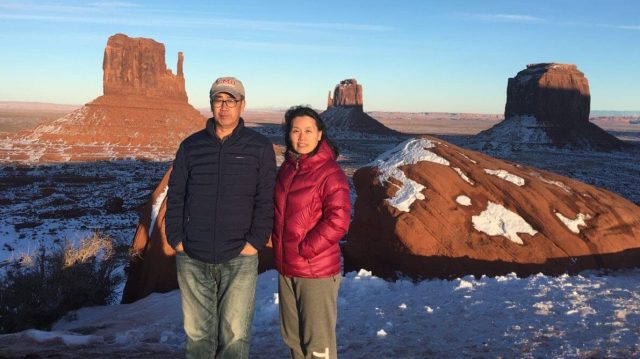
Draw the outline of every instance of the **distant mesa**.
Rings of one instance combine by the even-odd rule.
[[[589,121],[590,105],[590,94],[588,80],[575,64],[540,63],[528,65],[513,78],[509,78],[507,89],[507,100],[505,108],[505,120],[487,130],[481,132],[469,141],[470,147],[476,149],[501,149],[514,150],[530,148],[556,148],[606,150],[619,149],[625,147],[624,143]]]
[[[332,99],[330,91],[329,93],[328,104],[328,108],[335,106],[363,106],[362,95],[362,85],[357,83],[357,79],[347,79],[340,82],[334,89],[334,95]]]
[[[327,110],[322,113],[321,116],[326,125],[328,133],[335,137],[342,137],[346,136],[351,138],[371,135],[394,136],[400,135],[400,133],[387,127],[363,111],[363,97],[362,85],[357,83],[357,79],[348,79],[342,81],[335,87],[333,97],[329,94],[327,104]]]
[[[0,162],[24,162],[28,163],[132,159],[171,160],[181,140],[204,126],[205,118],[188,103],[183,72],[183,53],[178,53],[177,72],[176,76],[166,66],[164,45],[148,38],[131,38],[123,34],[116,34],[109,38],[104,52],[103,69],[103,95],[61,118],[44,123],[34,129],[0,139]]]
[[[352,221],[345,245],[345,271],[367,269],[382,277],[391,278],[403,275],[417,279],[428,278],[455,278],[466,275],[502,275],[514,272],[519,275],[575,273],[587,269],[636,267],[640,261],[640,207],[620,196],[566,177],[496,159],[477,152],[464,149],[432,137],[422,136],[410,139],[381,155],[369,165],[356,171],[353,178],[357,194]]]

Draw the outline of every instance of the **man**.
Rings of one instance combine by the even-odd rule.
[[[183,311],[187,358],[248,358],[251,324],[253,318],[258,264],[257,250],[265,245],[271,232],[273,216],[273,193],[276,166],[273,146],[267,138],[245,126],[241,116],[245,107],[245,91],[242,83],[234,77],[221,77],[214,82],[210,91],[210,101],[213,117],[208,120],[204,129],[191,135],[182,142],[177,152],[169,182],[166,218],[166,232],[169,243],[176,251],[176,263]]]

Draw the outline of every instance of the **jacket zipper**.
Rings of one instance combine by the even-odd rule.
[[[287,184],[285,191],[284,201],[283,216],[283,221],[281,237],[282,244],[280,250],[280,256],[282,259],[281,267],[284,269],[284,243],[285,241],[284,234],[286,227],[286,218],[287,200],[291,186],[296,175],[299,167],[299,159],[296,157],[296,161],[293,174]]]
[[[216,186],[216,196],[215,205],[214,226],[211,232],[213,237],[211,243],[212,247],[212,254],[215,263],[217,260],[217,254],[215,250],[215,246],[216,232],[218,227],[217,224],[217,220],[219,211],[220,195],[220,184],[222,176],[222,165],[224,141],[219,144],[220,149],[218,155],[218,178]]]

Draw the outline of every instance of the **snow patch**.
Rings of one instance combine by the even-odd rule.
[[[434,311],[434,309],[429,306],[424,306],[425,311],[430,314],[432,314]]]
[[[409,212],[410,205],[417,200],[421,200],[425,198],[421,191],[426,187],[406,177],[404,173],[399,167],[405,165],[415,164],[423,161],[427,161],[449,166],[449,161],[426,149],[436,147],[431,141],[423,138],[418,138],[405,141],[382,154],[367,166],[377,167],[380,172],[379,179],[381,183],[392,183],[388,180],[392,178],[402,183],[394,196],[386,201],[392,206],[403,212]]]
[[[355,278],[355,279],[359,279],[365,277],[372,277],[372,272],[364,269],[360,269],[358,272],[356,277]]]
[[[463,195],[459,195],[456,199],[456,202],[461,205],[466,206],[470,206],[471,204],[471,199],[467,196]]]
[[[149,230],[149,238],[153,234],[154,226],[158,215],[162,204],[167,195],[169,186],[166,186],[164,189],[156,199],[152,206],[151,215],[151,220]]]
[[[466,155],[460,152],[458,152],[458,153],[469,161],[475,164],[477,164],[477,161],[474,160],[470,158]]]
[[[31,329],[24,332],[25,336],[34,340],[41,343],[57,340],[60,340],[66,344],[70,346],[87,345],[99,342],[103,342],[102,338],[100,337],[89,335],[81,335],[63,332],[49,332]]]
[[[577,234],[581,232],[579,226],[587,227],[586,220],[591,219],[591,216],[587,214],[586,215],[582,213],[578,213],[575,219],[571,219],[566,217],[559,212],[555,212],[556,217],[559,218],[562,223],[572,232]]]
[[[564,184],[563,182],[559,181],[548,180],[542,177],[540,178],[543,182],[554,185],[560,188],[561,188],[568,193],[571,193],[571,188]]]
[[[567,193],[571,193],[571,188],[562,182],[560,181],[550,180],[545,178],[540,174],[536,172],[530,172],[529,175],[538,178],[543,182],[545,183],[554,185],[562,189]]]
[[[510,211],[501,205],[492,202],[488,202],[487,209],[482,212],[477,216],[472,216],[472,222],[476,230],[483,232],[491,236],[501,235],[507,238],[513,242],[520,245],[524,244],[518,233],[525,233],[533,236],[539,232],[533,229],[523,218],[514,212]]]
[[[553,303],[549,301],[547,302],[539,302],[534,304],[533,307],[536,309],[535,314],[540,315],[547,316],[553,314]]]
[[[459,282],[458,286],[454,289],[456,290],[467,289],[473,289],[473,283],[460,278],[456,280],[460,281]]]
[[[453,168],[464,181],[472,185],[474,185],[474,183],[461,169],[457,167],[453,167]]]
[[[484,169],[484,171],[488,174],[496,176],[502,179],[510,182],[515,184],[519,186],[524,186],[525,182],[526,181],[522,178],[516,175],[514,175],[505,170],[496,170]]]

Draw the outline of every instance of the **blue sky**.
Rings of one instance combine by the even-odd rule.
[[[297,104],[308,104],[323,109],[329,91],[341,80],[354,77],[364,86],[364,110],[504,113],[507,80],[530,63],[547,62],[574,63],[589,78],[593,110],[640,111],[640,0],[442,0],[264,1],[200,1],[188,2],[160,1],[0,1],[0,101],[32,101],[74,104],[83,104],[102,94],[102,57],[108,37],[116,33],[152,38],[165,44],[167,64],[175,73],[178,50],[185,53],[184,71],[190,103],[197,107],[207,107],[209,86],[217,76],[234,75],[243,81],[247,90],[248,108],[284,108]]]

